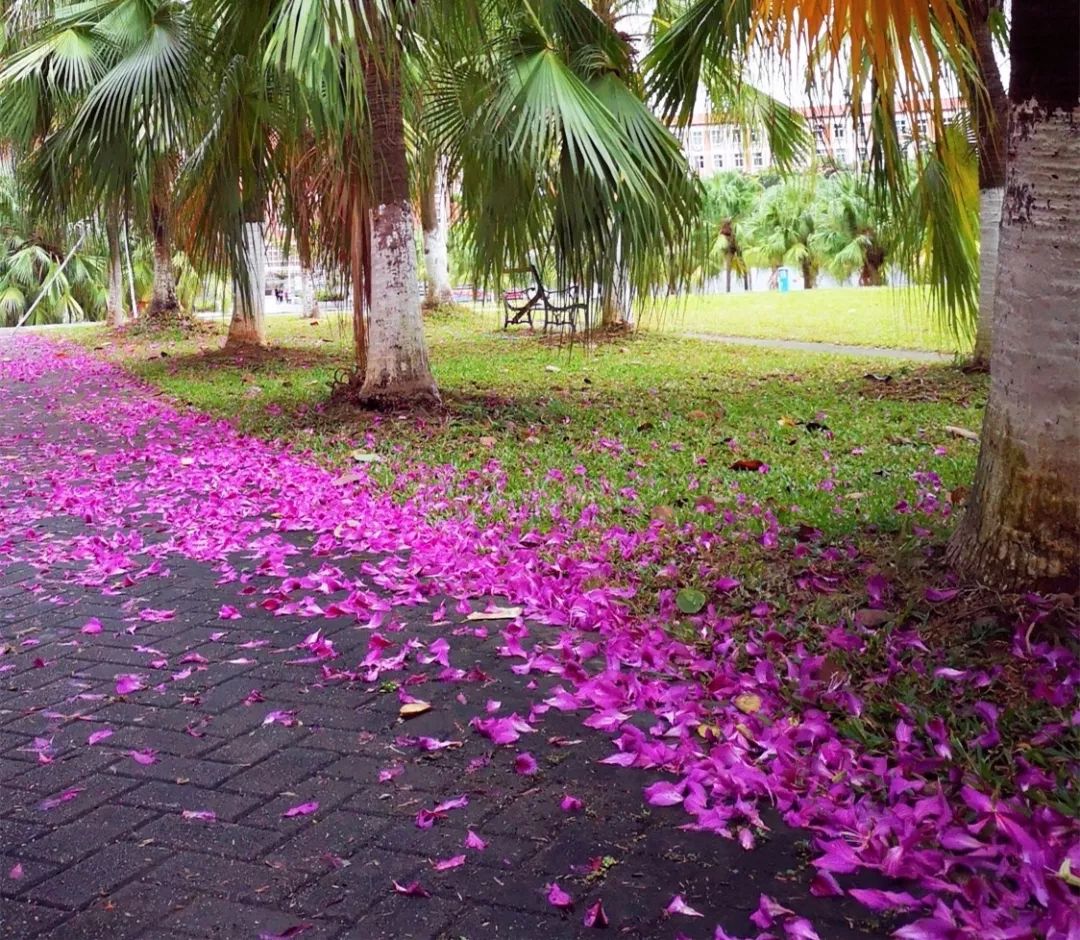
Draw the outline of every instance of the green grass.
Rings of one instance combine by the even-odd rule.
[[[327,318],[316,328],[297,318],[273,318],[269,330],[279,352],[250,361],[203,354],[221,346],[216,332],[196,340],[130,343],[111,350],[127,367],[187,404],[232,419],[246,432],[294,443],[337,465],[348,464],[352,450],[376,451],[386,459],[377,469],[386,485],[406,496],[413,484],[406,473],[418,465],[452,465],[463,488],[476,485],[466,474],[497,459],[506,473],[506,499],[541,502],[535,522],[543,526],[557,498],[558,511],[572,516],[593,501],[609,521],[640,525],[654,511],[688,519],[703,497],[724,504],[736,489],[773,507],[782,518],[842,533],[869,521],[890,530],[898,525],[894,504],[915,492],[910,476],[916,469],[934,469],[950,487],[971,482],[977,446],[949,436],[946,425],[979,428],[986,382],[948,366],[920,367],[897,362],[730,346],[652,334],[588,349],[545,344],[524,335],[489,331],[489,319],[461,309],[428,320],[432,361],[447,408],[435,413],[374,415],[325,405],[334,372],[349,365],[346,323]],[[739,459],[762,460],[772,468],[767,475],[730,470]],[[81,331],[74,338],[90,345],[100,341],[98,332]],[[545,482],[551,470],[563,474],[573,485]],[[867,373],[893,376],[888,384],[864,378]],[[829,429],[808,429],[798,422],[815,422]]]
[[[665,332],[717,333],[736,336],[821,342],[945,352],[970,352],[970,342],[960,342],[940,327],[926,308],[923,291],[894,288],[849,288],[805,291],[690,296],[685,302],[645,316],[643,322],[647,328]]]

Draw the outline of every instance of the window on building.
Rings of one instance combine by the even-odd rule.
[[[692,129],[690,133],[690,148],[694,151],[701,151],[703,148],[704,138],[702,129]]]
[[[753,167],[759,168],[764,166],[764,156],[762,151],[755,151],[752,156]]]
[[[819,140],[824,138],[825,134],[825,128],[824,124],[820,123],[816,123],[813,127],[813,133]]]
[[[713,153],[713,169],[723,169],[724,165],[724,158],[722,153]]]
[[[918,130],[921,137],[926,138],[928,135],[928,117],[919,117],[917,120]]]
[[[909,124],[907,118],[901,118],[898,123],[898,131],[901,138],[907,138],[909,131]]]
[[[760,132],[756,129],[752,129],[750,135],[751,142],[756,143],[759,141],[760,136]]]
[[[699,170],[703,170],[705,167],[705,159],[704,154],[699,154],[695,156],[693,165]]]
[[[712,147],[715,148],[721,146],[723,138],[723,128],[715,126],[710,129],[710,138]]]
[[[838,141],[846,139],[846,125],[842,122],[837,122],[832,124],[832,133],[833,139]]]
[[[744,155],[741,151],[737,151],[734,156],[734,166],[737,168],[743,168],[744,164]]]

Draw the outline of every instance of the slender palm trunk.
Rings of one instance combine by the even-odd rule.
[[[244,250],[246,258],[245,271],[235,273],[235,277],[244,279],[244,283],[234,282],[234,296],[233,311],[225,348],[266,345],[265,293],[266,273],[265,245],[262,218],[253,218],[244,224]]]
[[[816,282],[817,272],[812,262],[803,262],[801,266],[804,284],[804,289],[810,290],[816,288]]]
[[[725,260],[725,285],[727,293],[731,293],[732,285],[732,271],[733,267],[731,255],[728,255]]]
[[[367,334],[367,359],[363,383],[358,396],[361,402],[382,405],[403,401],[437,401],[439,396],[429,365],[424,335],[416,257],[414,221],[410,197],[404,131],[400,62],[395,59],[382,63],[368,59],[365,63],[365,92],[370,116],[373,164],[369,242],[370,277]]]
[[[159,164],[154,170],[151,187],[150,220],[153,245],[153,284],[151,300],[147,313],[149,320],[163,320],[178,316],[180,309],[177,298],[175,276],[173,268],[171,220],[172,204],[172,171],[164,164]]]
[[[106,312],[106,322],[111,329],[123,326],[127,319],[124,303],[124,287],[121,252],[120,217],[119,206],[113,205],[107,210],[105,223],[108,254],[108,278]]]
[[[353,321],[354,358],[358,374],[363,377],[366,373],[368,351],[367,310],[369,303],[370,272],[369,259],[370,240],[369,227],[358,195],[354,192],[350,212],[350,265],[352,284],[351,292]]]
[[[989,25],[990,12],[1001,0],[968,0],[969,17],[983,89],[973,89],[969,96],[973,102],[978,132],[980,203],[980,289],[978,322],[972,365],[989,369],[992,342],[993,311],[998,265],[998,237],[1006,176],[1006,137],[1008,121],[1008,97],[1005,92],[994,51]]]
[[[448,241],[449,231],[449,204],[447,171],[445,161],[437,159],[427,180],[421,199],[421,218],[426,276],[425,305],[432,307],[452,303],[453,295],[449,273]]]
[[[998,285],[994,310],[991,385],[974,488],[968,510],[950,545],[949,558],[961,571],[995,588],[1075,589],[1080,577],[1080,282],[1080,136],[1076,131],[1080,118],[1080,9],[1074,0],[1029,0],[1013,6],[1007,184],[1000,232]]]
[[[314,320],[319,320],[320,310],[315,281],[314,273],[310,265],[301,262],[301,293],[302,313],[304,317]]]

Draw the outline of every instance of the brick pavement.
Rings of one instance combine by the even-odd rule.
[[[611,935],[634,938],[712,937],[718,923],[738,937],[758,933],[747,921],[762,892],[812,918],[824,940],[883,935],[860,907],[810,896],[806,838],[768,815],[771,831],[752,853],[716,836],[679,829],[688,819],[681,810],[648,808],[640,789],[658,776],[597,763],[612,750],[608,735],[584,728],[573,714],[545,714],[541,736],[575,743],[543,748],[537,775],[514,774],[512,749],[496,748],[467,727],[489,698],[523,714],[543,695],[548,679],[513,675],[490,640],[455,638],[455,666],[481,669],[491,678],[479,687],[429,681],[422,689],[433,710],[403,725],[397,697],[389,686],[320,682],[319,667],[286,662],[312,622],[253,607],[241,621],[222,623],[219,607],[238,602],[235,584],[222,585],[210,566],[173,555],[167,570],[110,595],[63,581],[77,560],[43,569],[8,560],[0,575],[0,938],[131,938],[300,936],[315,938],[563,938]],[[50,460],[49,443],[76,432],[99,452],[138,445],[77,424],[79,409],[106,391],[61,370],[28,382],[0,382],[0,507],[37,504],[39,519],[0,532],[1,558],[17,557],[25,540],[90,534],[97,524],[67,515],[33,485]],[[340,618],[325,622],[325,633],[349,663],[365,655],[369,635]],[[161,688],[118,696],[115,676],[133,672],[158,682],[147,661],[167,661]],[[426,830],[416,827],[416,812],[463,793],[470,801]],[[428,754],[398,745],[400,735],[429,735],[461,744]],[[153,609],[176,609],[175,619],[132,627],[131,598]],[[409,629],[432,640],[435,600],[407,613]],[[294,574],[325,565],[297,532]],[[606,931],[583,927],[582,913],[600,898],[611,922]],[[548,904],[545,887],[556,880],[576,901],[567,912]],[[676,893],[703,914],[700,918],[662,913]],[[144,517],[136,523],[149,545],[161,528],[160,520]],[[403,896],[394,886],[420,880],[431,897]],[[320,804],[314,814],[283,818],[284,810],[313,800]],[[568,793],[582,799],[584,811],[566,814],[558,803]],[[462,866],[437,873],[430,862],[462,854]],[[272,711],[295,711],[296,724],[264,723]],[[92,617],[101,621],[102,633],[86,638],[79,630]],[[482,851],[463,847],[471,830],[488,844]],[[143,766],[130,754],[155,750],[157,761]],[[401,775],[380,783],[380,769],[402,765]],[[185,818],[184,811],[212,811],[215,821]],[[186,657],[194,664],[190,675],[172,680]],[[108,729],[112,735],[90,746],[91,733]],[[606,859],[600,870],[589,872],[590,859]]]

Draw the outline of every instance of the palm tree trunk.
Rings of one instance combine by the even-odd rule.
[[[426,306],[435,307],[453,302],[453,295],[449,274],[448,246],[449,222],[446,162],[437,158],[426,181],[421,198],[421,217],[426,275]]]
[[[725,262],[725,272],[726,292],[731,294],[732,280],[732,270],[733,266],[731,257],[728,255]]]
[[[1080,9],[1074,0],[1028,0],[1013,6],[1008,177],[999,243],[999,277],[994,311],[991,386],[976,477],[969,507],[950,545],[949,559],[959,570],[995,588],[1076,589],[1080,575],[1080,367],[1080,198],[1080,43]]]
[[[383,406],[405,400],[438,401],[439,395],[429,366],[423,328],[416,258],[414,222],[410,198],[404,131],[400,62],[394,57],[383,63],[369,57],[365,62],[365,89],[371,124],[372,164],[371,219],[369,237],[370,267],[367,336],[367,360],[359,401]]]
[[[816,277],[817,273],[812,263],[808,262],[803,262],[802,266],[802,270],[804,285],[804,289],[809,290],[814,289],[816,285]]]
[[[366,375],[368,350],[367,311],[369,304],[370,271],[369,260],[370,239],[369,228],[358,194],[353,192],[350,214],[350,267],[352,282],[351,292],[353,321],[354,359],[358,375],[362,377]]]
[[[122,327],[127,320],[123,297],[124,289],[121,251],[119,206],[113,205],[108,208],[105,221],[108,256],[108,282],[106,308],[106,323],[111,328]]]
[[[153,284],[151,300],[147,313],[149,320],[164,320],[177,316],[180,310],[176,294],[176,286],[172,255],[171,219],[172,171],[163,163],[154,168],[150,202],[150,220],[153,245]]]
[[[989,21],[990,11],[1000,5],[1000,0],[968,0],[967,7],[983,89],[972,89],[967,97],[973,102],[978,134],[980,205],[980,289],[978,323],[972,365],[988,370],[990,362],[994,297],[996,292],[998,235],[1006,175],[1006,135],[1008,120],[1008,101],[995,55]]]
[[[244,249],[246,257],[246,270],[236,273],[233,277],[244,277],[244,283],[234,282],[234,295],[233,311],[225,349],[248,346],[263,346],[267,345],[265,310],[266,261],[262,219],[260,212],[244,224]]]
[[[320,314],[319,304],[315,282],[314,272],[309,264],[301,263],[301,291],[302,313],[304,317],[318,321]]]

